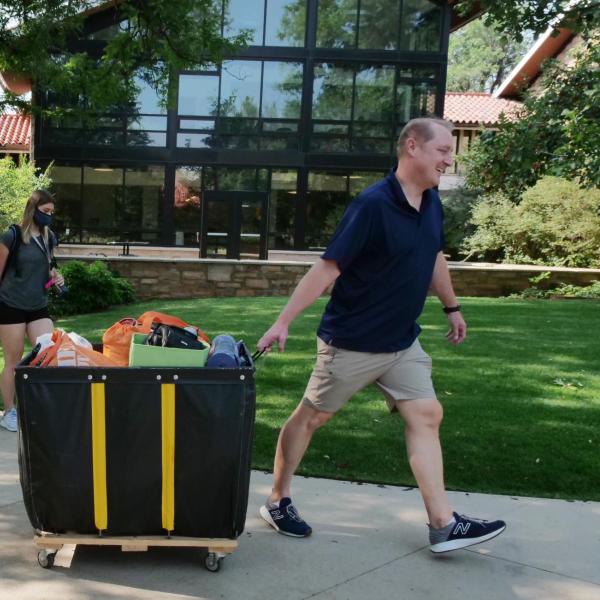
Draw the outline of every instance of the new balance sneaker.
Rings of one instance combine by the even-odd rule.
[[[312,534],[312,528],[302,519],[290,498],[286,497],[280,500],[278,506],[265,505],[261,506],[259,511],[262,518],[277,531],[282,534],[293,537],[306,537]]]
[[[506,524],[503,520],[498,520],[490,522],[483,520],[476,519],[453,513],[456,522],[440,529],[435,529],[429,526],[429,530],[430,550],[435,553],[442,553],[478,544],[491,539],[502,533],[506,528]]]
[[[14,407],[4,412],[3,416],[0,420],[0,426],[12,432],[17,432],[17,413]]]

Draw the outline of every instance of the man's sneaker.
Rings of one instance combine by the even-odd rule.
[[[281,499],[278,506],[272,507],[268,505],[262,505],[259,512],[262,518],[278,532],[285,535],[295,537],[306,537],[312,534],[312,528],[301,518],[290,498],[286,497]]]
[[[491,539],[502,533],[506,528],[506,524],[503,520],[498,520],[490,522],[483,520],[475,519],[453,513],[456,522],[443,528],[435,529],[429,526],[429,530],[430,550],[435,553],[442,553],[478,544]]]
[[[17,413],[14,407],[4,413],[3,417],[0,420],[0,426],[12,432],[17,432]]]

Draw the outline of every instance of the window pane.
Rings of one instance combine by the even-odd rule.
[[[82,233],[84,240],[96,239],[94,235],[89,235],[99,232],[103,232],[104,239],[118,239],[117,205],[122,203],[123,185],[123,169],[84,167],[84,181],[82,215]]]
[[[435,84],[417,83],[412,85],[407,83],[399,83],[397,90],[397,122],[402,125],[413,118],[433,115],[435,110],[436,90]]]
[[[302,81],[302,65],[298,63],[276,62],[264,62],[264,71],[262,109],[262,118],[300,118]]]
[[[261,63],[256,61],[232,61],[223,64],[222,74],[220,106],[220,116],[258,117],[258,112],[260,99]]]
[[[252,30],[252,35],[248,42],[251,45],[263,45],[263,39],[264,6],[265,0],[229,0],[227,11],[225,17],[225,25],[224,32],[226,37],[237,35],[244,29]]]
[[[211,187],[206,181],[205,189],[214,189],[228,191],[268,191],[267,183],[268,177],[268,173],[266,169],[239,168],[211,168],[213,174]]]
[[[267,0],[267,11],[266,24],[265,45],[280,46],[303,46],[305,41],[306,15],[306,0]]]
[[[368,187],[381,180],[385,176],[380,172],[355,172],[349,175],[350,191],[350,197],[352,198],[360,193]]]
[[[216,114],[218,102],[219,76],[210,75],[179,75],[178,115],[211,116]]]
[[[167,117],[159,117],[139,116],[128,119],[128,129],[133,130],[143,130],[166,131],[167,127]]]
[[[117,221],[122,232],[128,232],[131,238],[143,241],[156,241],[159,237],[158,232],[162,214],[164,183],[164,167],[149,166],[144,168],[134,169],[126,169],[125,174],[125,183],[122,201],[117,203]]]
[[[436,52],[440,50],[441,37],[442,10],[441,6],[430,0],[404,0],[403,7],[401,49],[405,50],[416,51]]]
[[[381,49],[394,50],[398,47],[399,0],[371,0],[370,2],[362,0],[359,18],[359,26],[358,47],[366,49]]]
[[[393,115],[394,66],[389,65],[378,67],[369,67],[358,71],[356,75],[354,120],[360,120],[383,121],[391,124]]]
[[[307,221],[305,243],[308,249],[321,249],[325,248],[335,229],[349,201],[347,190],[347,175],[341,174],[318,172],[309,172],[307,207]]]
[[[357,0],[319,0],[318,5],[317,36],[316,46],[330,48],[334,47],[347,48],[355,48],[356,42]]]
[[[53,228],[59,234],[61,241],[70,242],[79,242],[79,230],[81,215],[81,167],[53,166],[50,175],[52,179],[52,190],[57,201],[57,210],[55,214],[55,224]]]
[[[186,130],[184,129],[205,130],[214,130],[214,120],[198,120],[184,119],[180,119],[179,125],[179,129]]]
[[[352,68],[335,66],[328,64],[320,64],[315,66],[315,72],[313,90],[313,118],[318,119],[343,120],[349,120],[351,116],[353,73]]]
[[[294,229],[297,192],[297,171],[273,171],[271,178],[270,209],[269,238],[269,247],[277,249],[288,249],[294,247]]]
[[[205,133],[179,133],[177,136],[177,148],[207,148],[214,147],[215,143],[215,139],[213,134]]]
[[[143,114],[166,114],[166,108],[159,106],[159,99],[155,90],[147,83],[139,77],[135,77],[135,83],[138,88],[136,103],[136,112]]]
[[[181,167],[176,170],[175,185],[175,193],[173,202],[175,215],[175,245],[198,245],[196,234],[200,229],[201,185],[201,177],[202,171],[201,167]]]
[[[127,145],[130,146],[157,147],[166,147],[166,133],[162,133],[149,131],[129,131],[127,135]]]

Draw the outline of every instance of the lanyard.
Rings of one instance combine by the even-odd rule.
[[[49,250],[46,246],[44,239],[42,235],[38,236],[40,237],[33,237],[33,239],[44,254],[48,261],[48,263],[51,267],[52,261]]]

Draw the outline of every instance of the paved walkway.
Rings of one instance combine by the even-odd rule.
[[[270,488],[270,475],[253,472],[246,530],[241,536],[239,549],[225,560],[219,574],[204,570],[199,550],[162,548],[142,553],[124,553],[115,548],[65,546],[57,555],[54,569],[45,571],[37,565],[37,551],[32,542],[32,531],[24,510],[18,478],[15,435],[0,429],[0,598],[9,600],[105,600],[128,599],[175,600],[194,598],[236,600],[388,600],[392,599],[437,600],[600,600],[600,503],[568,501],[461,493],[450,494],[457,511],[475,516],[501,518],[509,522],[507,531],[492,542],[441,556],[431,555],[426,542],[425,514],[417,491],[409,489],[305,478],[296,478],[294,499],[314,529],[313,537],[301,541],[275,534],[257,515],[257,509]]]

